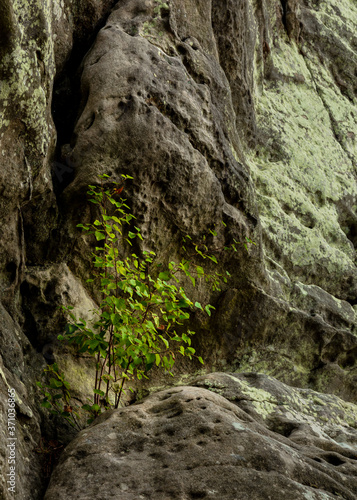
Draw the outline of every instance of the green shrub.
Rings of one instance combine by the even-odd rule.
[[[191,338],[194,333],[187,325],[192,311],[201,309],[210,317],[213,306],[201,304],[190,299],[181,283],[184,275],[196,286],[196,280],[205,280],[214,290],[218,290],[222,281],[226,282],[229,272],[207,274],[202,266],[194,264],[192,258],[197,257],[203,261],[207,259],[217,263],[216,256],[209,253],[205,237],[200,244],[194,243],[189,235],[184,238],[182,248],[188,255],[188,248],[192,249],[192,254],[178,263],[171,261],[167,265],[158,261],[154,251],[141,251],[139,255],[127,251],[136,239],[143,240],[140,230],[134,223],[134,218],[121,195],[123,186],[115,182],[110,189],[105,187],[108,176],[103,174],[100,186],[89,186],[90,201],[98,206],[100,215],[92,224],[77,224],[88,235],[94,235],[97,245],[93,254],[93,274],[89,280],[100,290],[101,300],[98,310],[93,311],[94,319],[90,324],[73,314],[73,307],[63,307],[70,318],[65,334],[58,336],[60,340],[76,345],[80,353],[87,353],[95,358],[95,369],[93,393],[93,400],[80,408],[90,414],[89,422],[104,409],[117,408],[127,385],[135,379],[141,380],[154,366],[170,374],[178,355],[203,361],[191,345]],[[48,385],[38,384],[44,396],[42,404],[53,413],[61,415],[77,429],[80,409],[70,405],[70,388],[56,364],[46,370],[53,375]],[[132,177],[122,175],[123,182]],[[229,249],[237,251],[234,243]],[[215,237],[216,233],[213,229],[210,236]]]

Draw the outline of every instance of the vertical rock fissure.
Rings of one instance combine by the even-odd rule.
[[[287,17],[287,0],[280,0],[282,7],[282,22],[287,33],[288,35]]]
[[[107,11],[91,32],[83,34],[81,38],[74,41],[70,56],[63,69],[55,78],[53,89],[53,94],[51,106],[53,120],[56,128],[57,136],[57,141],[55,153],[53,175],[54,190],[57,197],[73,179],[74,171],[73,173],[74,166],[68,163],[65,150],[62,147],[71,142],[73,133],[78,116],[81,99],[80,85],[82,61],[94,42],[99,32],[105,25],[110,12]]]

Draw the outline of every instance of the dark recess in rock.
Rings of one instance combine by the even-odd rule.
[[[91,4],[88,5],[83,20],[79,16],[77,23],[83,22],[74,31],[73,43],[68,60],[64,64],[56,75],[54,80],[51,110],[57,134],[57,139],[56,148],[54,156],[53,182],[55,194],[58,195],[73,181],[75,166],[66,155],[66,151],[62,150],[63,146],[71,143],[74,127],[78,116],[81,99],[80,82],[83,59],[95,40],[99,30],[105,26],[110,6],[115,6],[116,0],[105,0],[107,14],[91,27],[90,25],[96,17],[96,8]],[[82,26],[87,23],[89,26]]]

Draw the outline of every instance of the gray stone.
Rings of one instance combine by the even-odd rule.
[[[89,393],[91,382],[86,359],[76,362],[68,349],[59,350],[55,340],[65,321],[55,306],[72,301],[82,314],[98,300],[97,290],[83,287],[88,275],[92,248],[76,228],[76,223],[91,220],[94,214],[84,195],[89,182],[95,183],[99,173],[130,174],[135,178],[124,190],[146,240],[141,248],[154,249],[162,260],[179,259],[181,235],[189,233],[197,239],[216,225],[219,245],[250,237],[258,244],[220,258],[220,270],[228,270],[233,278],[220,294],[211,294],[206,286],[191,291],[200,302],[210,301],[217,307],[210,321],[198,312],[190,326],[197,331],[195,346],[206,361],[205,370],[218,369],[264,372],[290,384],[334,394],[350,401],[357,401],[356,328],[357,279],[356,94],[356,4],[351,0],[183,0],[119,0],[54,0],[31,2],[0,0],[0,226],[0,287],[1,409],[5,411],[8,385],[18,392],[18,496],[28,499],[41,497],[44,476],[38,455],[33,451],[41,435],[69,437],[67,429],[38,411],[39,403],[35,385],[46,361],[58,360],[75,383],[79,400]],[[263,423],[272,431],[287,433],[293,424],[270,415]],[[175,372],[178,377],[198,369],[198,365],[180,364]],[[305,491],[305,498],[327,498],[339,493],[335,493]],[[60,180],[56,168],[65,162],[70,173]],[[341,459],[333,455],[328,466],[342,471]],[[153,385],[168,382],[155,374]],[[0,432],[6,437],[6,421],[1,421]],[[122,492],[130,492],[130,484],[123,482]],[[2,482],[0,496],[9,496]],[[323,405],[333,404],[326,395]],[[1,448],[1,466],[6,452]]]
[[[196,345],[205,355],[207,367],[246,369],[252,365],[289,383],[313,387],[355,400],[356,350],[354,299],[356,270],[354,262],[353,234],[355,183],[353,148],[348,150],[338,142],[337,124],[342,123],[332,109],[342,110],[351,130],[355,125],[349,111],[354,105],[330,78],[328,86],[335,93],[324,97],[318,79],[325,74],[317,55],[324,49],[324,57],[331,60],[342,51],[341,38],[349,39],[354,13],[341,16],[337,10],[331,10],[329,21],[336,40],[333,51],[325,44],[323,20],[329,8],[316,9],[308,3],[303,9],[298,2],[264,1],[256,10],[250,2],[193,2],[161,4],[152,0],[143,3],[124,1],[117,4],[82,64],[80,111],[71,142],[65,152],[75,168],[73,180],[62,193],[63,223],[60,248],[73,248],[69,265],[84,280],[88,266],[88,248],[76,237],[75,222],[92,216],[84,201],[86,186],[102,173],[112,173],[115,179],[123,172],[135,177],[125,194],[145,238],[144,248],[156,251],[163,261],[179,257],[180,236],[188,233],[198,239],[214,225],[218,231],[218,246],[250,236],[258,244],[247,252],[241,247],[231,260],[226,255],[220,256],[220,270],[230,270],[233,278],[220,296],[203,287],[197,292],[197,300],[214,302],[217,311],[210,326],[198,314],[193,320],[198,333]],[[219,225],[222,220],[227,224],[225,229]],[[300,119],[307,121],[305,130]]]
[[[45,500],[76,498],[87,500],[119,498],[123,500],[217,498],[224,500],[258,500],[279,498],[289,500],[325,500],[340,497],[351,500],[357,496],[356,463],[357,455],[356,406],[333,397],[311,391],[293,389],[271,378],[254,374],[234,375],[215,373],[196,380],[197,387],[177,387],[153,394],[147,399],[128,408],[109,412],[101,417],[89,428],[81,432],[65,451],[51,479]]]
[[[33,451],[38,445],[41,435],[38,402],[35,396],[35,381],[34,372],[41,367],[41,361],[34,356],[29,342],[21,331],[19,325],[15,323],[4,308],[0,305],[0,429],[1,441],[0,450],[0,468],[2,472],[0,480],[0,498],[7,499],[15,498],[7,481],[9,480],[10,466],[15,466],[16,485],[15,490],[17,498],[39,498],[43,492],[42,474],[40,457]],[[9,418],[9,390],[15,390],[15,409],[16,413],[14,435],[9,435],[8,420],[12,425],[15,421]],[[16,451],[15,464],[10,460],[14,459],[9,451]],[[11,447],[15,442],[15,447]]]
[[[0,428],[1,437],[0,456],[1,479],[0,486],[0,497],[5,499],[16,498],[27,500],[42,498],[46,476],[43,466],[47,459],[47,470],[53,457],[36,451],[47,426],[47,437],[53,437],[56,432],[53,424],[40,410],[39,396],[35,384],[40,378],[45,362],[44,357],[37,352],[43,339],[36,338],[36,327],[26,322],[24,307],[25,303],[35,305],[31,313],[40,321],[36,314],[41,310],[46,312],[47,300],[39,294],[37,304],[34,297],[26,295],[25,275],[27,266],[44,266],[43,271],[48,268],[50,243],[57,220],[58,210],[51,177],[51,165],[55,148],[56,132],[51,114],[52,97],[55,71],[62,69],[73,47],[73,31],[78,30],[74,37],[78,43],[89,38],[113,2],[74,1],[18,2],[3,0],[0,4],[0,222],[1,229],[0,250]],[[8,388],[14,388],[16,392],[16,495],[9,490],[6,481],[9,470],[7,440],[9,436],[7,424]],[[51,330],[40,334],[49,337],[58,334],[59,325],[49,316],[42,322]],[[51,312],[60,304],[52,304]],[[51,279],[56,280],[56,268]],[[33,346],[26,335],[33,341]]]

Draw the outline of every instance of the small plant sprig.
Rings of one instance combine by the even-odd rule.
[[[168,11],[169,9],[169,7],[167,3],[163,0],[155,0],[156,5],[154,9],[154,13],[158,16],[161,14],[161,10]]]
[[[118,407],[127,384],[136,379],[148,378],[147,374],[154,366],[170,374],[178,354],[190,358],[196,357],[203,365],[202,357],[196,355],[190,339],[195,332],[185,327],[193,310],[201,310],[209,316],[214,308],[211,304],[204,305],[189,298],[181,283],[183,275],[189,278],[195,287],[197,279],[205,279],[214,290],[219,290],[221,281],[227,282],[228,272],[224,275],[217,273],[207,274],[202,266],[192,264],[193,256],[217,263],[217,258],[210,250],[205,239],[197,245],[188,234],[184,239],[183,250],[187,253],[186,246],[194,250],[192,254],[178,263],[171,261],[166,266],[158,262],[155,252],[144,250],[138,255],[132,252],[125,258],[125,251],[132,246],[135,239],[143,240],[140,230],[134,223],[135,218],[130,212],[125,199],[119,197],[123,191],[123,182],[133,178],[122,174],[122,183],[112,183],[110,188],[106,187],[109,176],[102,174],[100,186],[89,185],[90,202],[98,206],[100,216],[91,224],[77,224],[88,235],[93,235],[97,245],[93,254],[93,273],[88,282],[94,282],[101,295],[101,302],[98,309],[94,311],[94,320],[89,324],[83,319],[76,317],[71,306],[63,306],[70,320],[64,334],[57,338],[77,346],[79,352],[89,354],[95,358],[95,369],[93,393],[93,400],[81,408],[90,414],[89,423],[105,409]],[[46,370],[54,373],[57,378],[51,378],[48,389],[60,389],[60,393],[53,396],[39,385],[45,396],[42,404],[54,413],[64,416],[71,425],[77,425],[77,414],[69,404],[69,385],[55,366]],[[237,251],[234,245],[222,248]],[[210,230],[211,236],[217,236],[216,231]]]
[[[249,238],[245,236],[245,241],[242,243],[234,239],[232,245],[210,248],[208,246],[207,235],[203,235],[201,242],[194,242],[190,235],[186,235],[183,239],[182,249],[187,253],[189,247],[194,249],[188,257],[181,262],[184,263],[188,263],[188,266],[191,266],[191,258],[198,255],[203,259],[208,259],[216,264],[218,264],[217,256],[221,255],[223,251],[229,251],[238,252],[237,247],[242,244],[248,253],[249,252],[248,245],[252,244],[255,245],[257,244]],[[231,276],[229,272],[222,273],[214,272],[213,274],[209,274],[200,266],[195,266],[191,273],[190,277],[193,282],[194,287],[195,285],[192,275],[195,274],[199,277],[205,279],[205,281],[211,285],[213,291],[221,291],[221,282],[227,283],[230,276]],[[217,231],[210,229],[208,234],[214,237],[218,236]],[[222,221],[223,226],[226,227],[226,224]]]
[[[64,375],[59,369],[57,363],[48,366],[43,370],[49,377],[49,383],[44,385],[40,382],[36,383],[44,397],[42,401],[41,406],[48,409],[52,414],[62,416],[75,430],[81,430],[81,426],[79,422],[79,416],[78,412],[81,408],[74,408],[71,404],[71,388],[69,383],[65,380]]]

